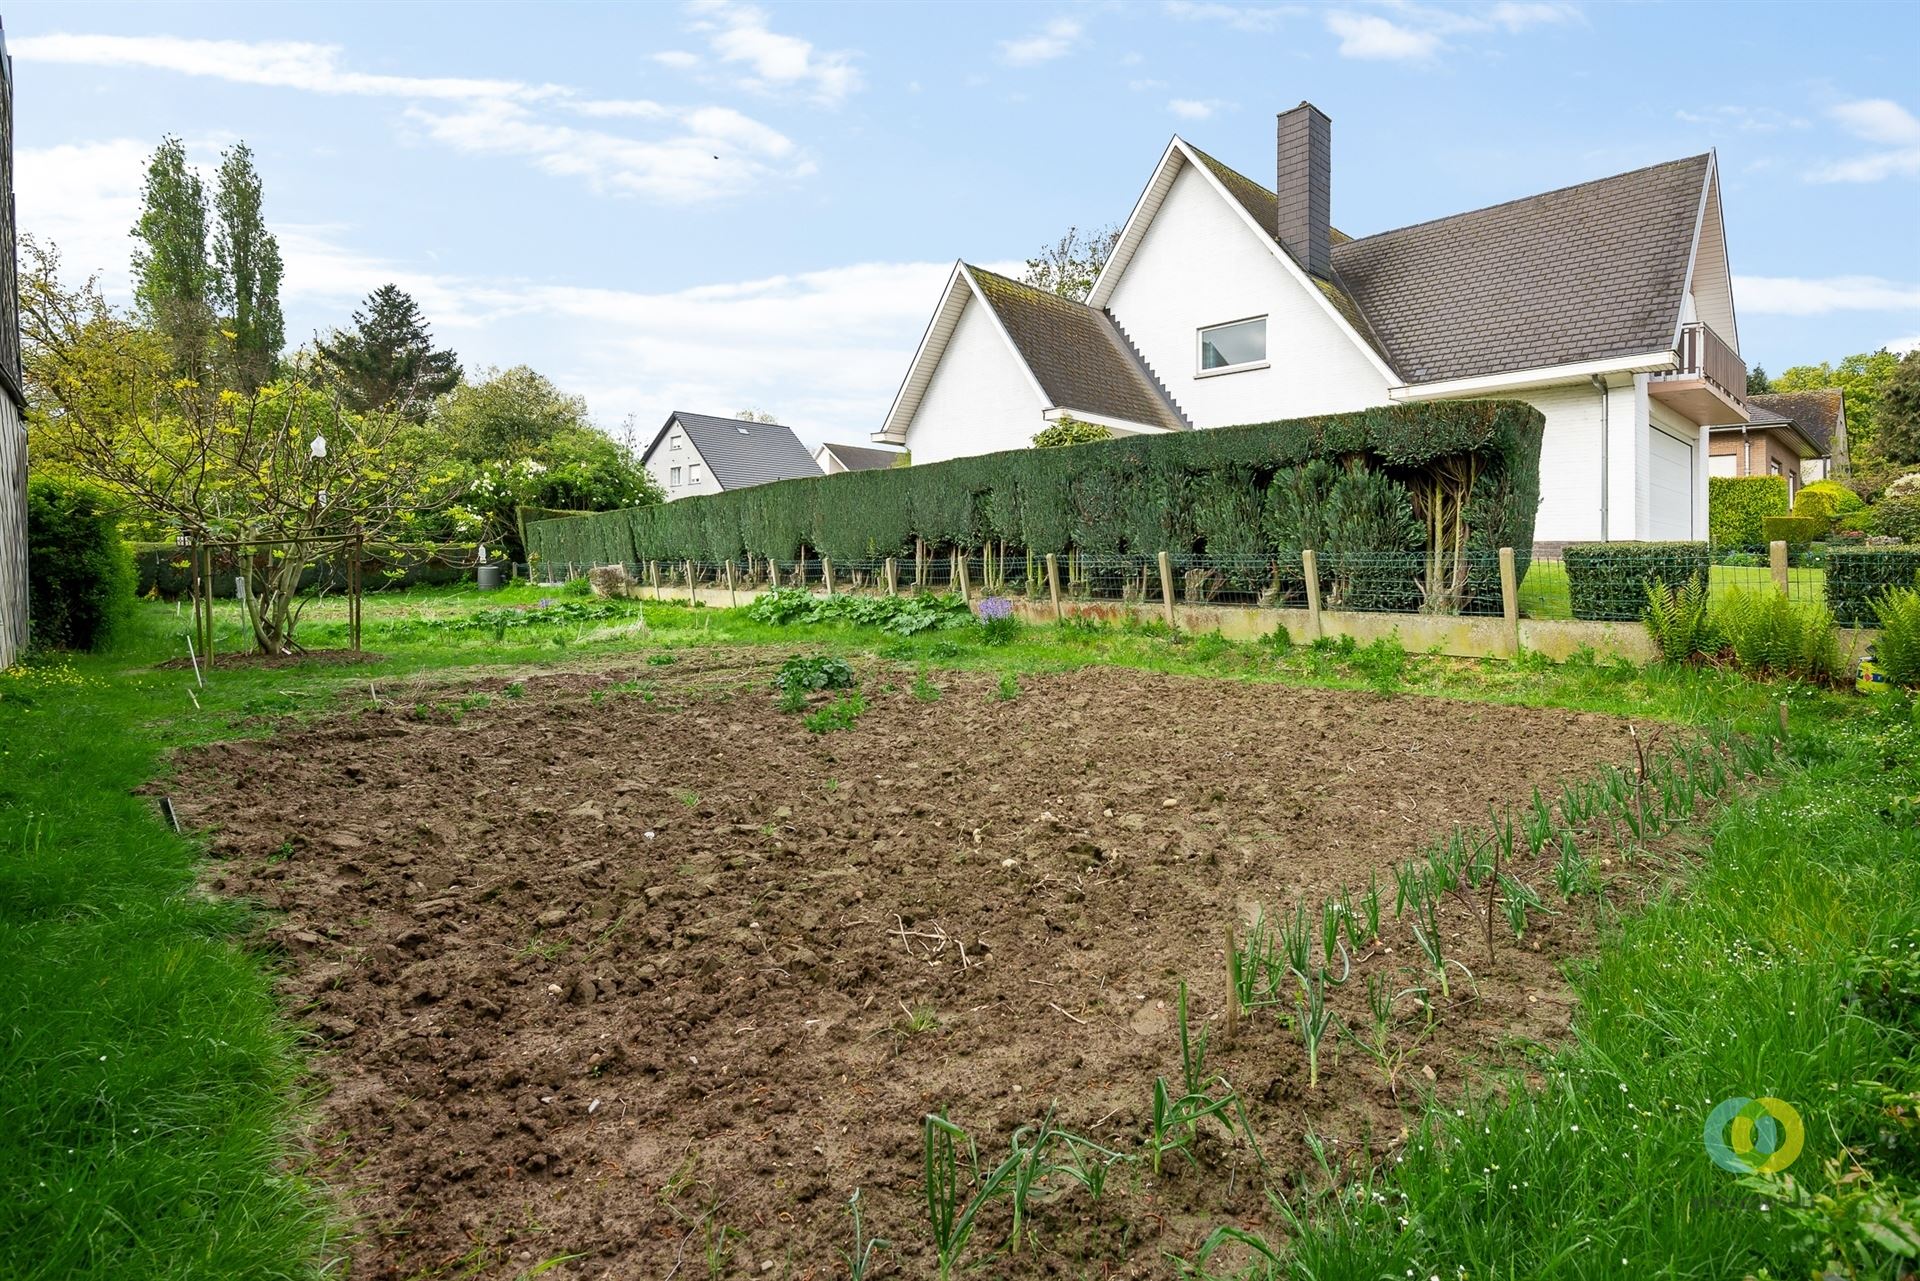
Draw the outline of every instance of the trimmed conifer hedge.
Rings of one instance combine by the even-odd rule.
[[[1429,538],[1423,503],[1435,485],[1464,487],[1468,550],[1513,546],[1525,572],[1538,500],[1542,415],[1518,401],[1463,401],[1382,407],[1346,414],[984,455],[925,465],[797,479],[644,508],[529,524],[529,548],[548,566],[688,560],[713,564],[745,556],[789,562],[806,551],[850,562],[909,553],[917,537],[935,549],[1005,546],[1039,554],[1077,552],[1097,556],[1173,553],[1272,557],[1297,565],[1299,547],[1355,552],[1425,552]],[[1356,468],[1379,473],[1390,483],[1345,484],[1339,478]]]
[[[1766,475],[1745,477],[1709,477],[1709,536],[1713,545],[1725,547],[1752,547],[1764,542],[1762,522],[1767,516],[1788,516],[1790,509],[1788,484],[1783,476]]]
[[[1648,607],[1648,587],[1656,581],[1677,589],[1696,578],[1707,583],[1711,569],[1707,543],[1676,540],[1672,542],[1625,542],[1569,544],[1563,551],[1572,615],[1579,620],[1638,620]]]
[[[1871,602],[1890,588],[1912,588],[1920,585],[1920,546],[1829,548],[1824,567],[1827,602],[1836,620],[1843,625],[1874,626],[1877,620]]]

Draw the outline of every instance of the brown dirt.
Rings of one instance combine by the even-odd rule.
[[[391,1277],[462,1265],[502,1277],[565,1254],[553,1277],[699,1276],[715,1240],[732,1247],[717,1276],[843,1276],[847,1196],[859,1187],[870,1230],[897,1243],[885,1275],[933,1275],[921,1190],[920,1117],[941,1108],[1002,1155],[1011,1130],[1056,1106],[1060,1125],[1136,1152],[1156,1074],[1179,1080],[1173,993],[1184,978],[1215,1042],[1208,1066],[1234,1082],[1283,1185],[1305,1168],[1304,1130],[1332,1139],[1334,1153],[1383,1152],[1405,1139],[1407,1122],[1376,1064],[1348,1044],[1324,1055],[1320,1088],[1310,1093],[1298,1038],[1267,1013],[1247,1014],[1235,1043],[1223,1046],[1224,928],[1264,903],[1272,913],[1380,875],[1387,928],[1336,998],[1349,1022],[1364,1026],[1360,974],[1391,974],[1417,956],[1392,911],[1390,867],[1436,833],[1632,754],[1622,722],[1595,715],[1168,677],[1110,669],[1028,678],[1017,701],[998,700],[993,677],[941,674],[939,702],[915,702],[900,668],[862,669],[870,706],[851,732],[816,737],[772,706],[765,669],[694,661],[633,671],[566,674],[464,687],[430,708],[384,707],[183,756],[171,787],[184,822],[215,827],[211,887],[270,907],[290,1007],[314,1035],[323,1086],[310,1143],[361,1222],[352,1275]],[[1271,1227],[1250,1149],[1220,1132],[1203,1143],[1199,1168],[1117,1176],[1104,1201],[1067,1191],[1037,1216],[1038,1249],[999,1261],[1006,1276],[1159,1276],[1218,1221]],[[1398,1094],[1458,1090],[1470,1065],[1514,1061],[1514,1044],[1562,1035],[1571,1010],[1556,968],[1589,934],[1576,910],[1548,917],[1488,965],[1478,922],[1450,902],[1445,932],[1476,975],[1410,1056]],[[983,1221],[975,1258],[1005,1238],[1005,1215]],[[910,1009],[932,1010],[931,1030],[908,1031]],[[1420,1021],[1403,1002],[1403,1047]],[[1526,875],[1555,904],[1543,866]]]
[[[376,653],[346,649],[305,650],[295,654],[266,654],[254,651],[215,652],[211,666],[216,669],[263,668],[284,668],[306,666],[334,666],[382,662],[386,656]],[[155,666],[162,670],[191,669],[195,663],[192,658],[184,656],[163,661]],[[198,659],[200,667],[208,667],[208,661],[204,655]]]

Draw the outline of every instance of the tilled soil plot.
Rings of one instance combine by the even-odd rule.
[[[323,1086],[310,1142],[359,1221],[352,1276],[409,1276],[440,1269],[508,1276],[565,1254],[553,1277],[840,1276],[856,1187],[870,1231],[894,1242],[884,1275],[933,1275],[922,1188],[921,1117],[945,1108],[993,1160],[1016,1126],[1044,1116],[1123,1152],[1138,1152],[1156,1075],[1180,1079],[1174,993],[1183,979],[1213,1040],[1206,1067],[1233,1082],[1280,1185],[1306,1170],[1307,1127],[1349,1156],[1404,1142],[1408,1124],[1380,1067],[1349,1043],[1324,1050],[1319,1089],[1310,1091],[1299,1037],[1266,1011],[1247,1013],[1231,1045],[1222,1032],[1226,926],[1380,878],[1389,922],[1334,1001],[1363,1028],[1362,975],[1394,976],[1417,955],[1392,910],[1391,866],[1437,833],[1632,755],[1624,723],[1594,715],[1159,676],[1106,668],[1027,679],[1010,701],[986,675],[940,675],[937,702],[910,696],[911,671],[863,668],[868,707],[851,731],[816,736],[773,706],[765,668],[686,659],[668,668],[551,675],[460,688],[435,708],[389,705],[184,756],[170,785],[183,818],[214,830],[211,888],[271,908],[290,1009],[313,1031]],[[996,1276],[1161,1276],[1217,1222],[1272,1228],[1253,1149],[1209,1125],[1195,1166],[1170,1156],[1160,1175],[1122,1167],[1098,1203],[1074,1188],[1046,1201]],[[1570,1008],[1555,967],[1587,936],[1578,912],[1547,917],[1488,962],[1480,922],[1450,900],[1444,931],[1472,971],[1425,1040],[1411,1000],[1402,1002],[1400,1101],[1565,1031]],[[973,1255],[1000,1247],[1010,1226],[999,1208],[982,1219]]]

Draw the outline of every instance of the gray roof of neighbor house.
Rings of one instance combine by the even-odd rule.
[[[1434,382],[1664,350],[1674,339],[1710,157],[1703,154],[1357,239],[1333,235],[1333,281],[1315,281],[1350,323],[1408,383]],[[1201,153],[1228,191],[1270,235],[1277,233],[1274,193]]]
[[[965,265],[968,271],[1052,405],[1179,432],[1188,426],[1129,343],[1105,312],[971,265]]]
[[[834,455],[848,471],[854,471],[892,468],[904,455],[902,450],[832,443],[824,443],[823,447]]]
[[[714,479],[726,491],[786,479],[823,474],[812,456],[788,426],[674,410],[642,456],[643,460],[652,456],[676,420],[710,469]]]
[[[1737,423],[1711,426],[1710,430],[1714,432],[1742,431],[1751,428],[1770,429],[1790,433],[1800,441],[1795,451],[1803,458],[1823,457],[1829,451],[1793,418],[1758,403],[1759,397],[1748,397],[1747,420],[1745,424]]]
[[[1748,397],[1748,403],[1792,421],[1802,434],[1825,456],[1832,453],[1844,414],[1844,397],[1840,388],[1823,388],[1805,391],[1755,394]]]

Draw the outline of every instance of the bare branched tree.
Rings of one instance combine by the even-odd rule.
[[[1022,279],[1025,283],[1076,301],[1085,301],[1118,239],[1121,229],[1118,224],[1085,232],[1073,226],[1056,242],[1043,248],[1038,256],[1028,259]]]

